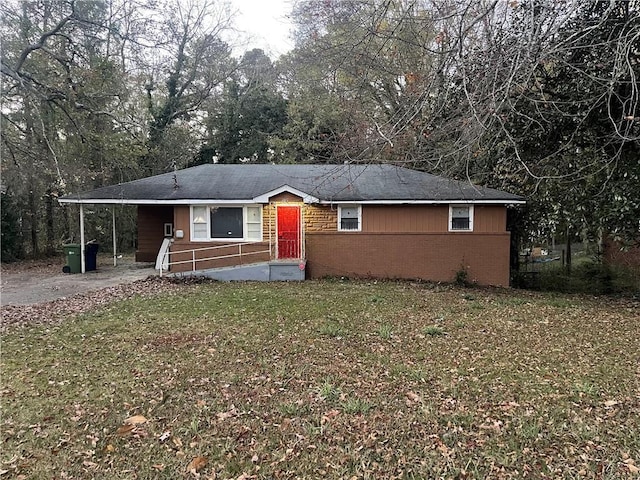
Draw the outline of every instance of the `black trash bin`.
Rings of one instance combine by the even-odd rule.
[[[85,246],[85,271],[92,271],[97,269],[97,255],[99,248],[99,244],[95,243],[87,243]]]

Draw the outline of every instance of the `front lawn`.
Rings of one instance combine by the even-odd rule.
[[[510,290],[477,290],[427,284],[384,282],[310,281],[302,283],[240,284],[214,283],[191,285],[154,297],[123,300],[57,324],[10,329],[2,338],[2,440],[0,478],[152,479],[195,478],[237,479],[262,478],[637,478],[640,462],[640,308],[630,300],[530,293]]]

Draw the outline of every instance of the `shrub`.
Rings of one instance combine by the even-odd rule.
[[[567,293],[604,294],[638,294],[640,290],[640,278],[637,273],[627,270],[610,266],[591,260],[576,266],[569,271],[564,267],[559,265],[534,272],[518,272],[513,278],[513,287]]]

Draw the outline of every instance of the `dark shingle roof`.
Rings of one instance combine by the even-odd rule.
[[[285,186],[291,187],[317,198],[322,202],[423,201],[485,201],[501,203],[522,202],[523,197],[493,189],[474,186],[467,182],[451,180],[426,173],[386,164],[340,165],[207,164],[194,167],[111,186],[103,187],[92,191],[61,197],[62,202],[77,202],[98,203],[102,200],[120,201],[133,204],[148,201],[159,201],[163,203],[190,200],[232,200],[247,201]]]

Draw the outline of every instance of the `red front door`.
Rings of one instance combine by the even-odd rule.
[[[278,258],[301,258],[300,239],[300,206],[277,206],[277,224],[278,246]]]

